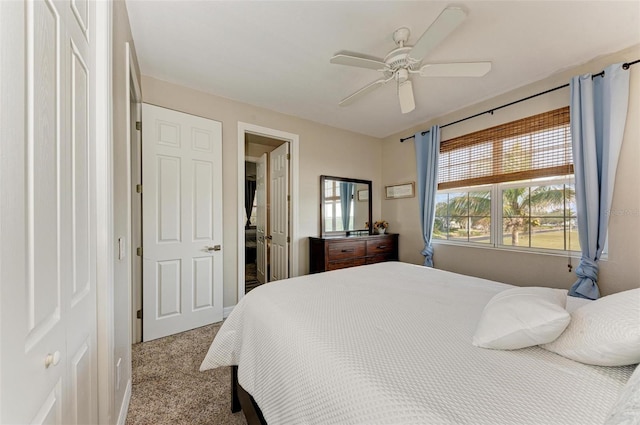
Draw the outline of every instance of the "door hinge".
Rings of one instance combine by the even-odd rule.
[[[135,129],[140,131],[142,127],[142,123],[140,121],[136,121],[135,127],[137,128]]]
[[[290,195],[287,195],[287,201],[290,201]]]
[[[140,257],[142,257],[142,247],[138,247],[137,249],[136,247],[136,255]]]
[[[291,237],[287,236],[287,243],[290,243],[290,238]]]
[[[288,160],[290,160],[290,155],[291,154],[287,153],[286,158]]]
[[[137,184],[136,187],[136,192],[138,193],[142,193],[142,184]]]
[[[137,310],[136,314],[136,318],[138,319],[142,319],[142,309],[138,309],[140,310]]]

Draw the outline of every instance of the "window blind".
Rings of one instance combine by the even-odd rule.
[[[569,106],[529,117],[441,142],[438,175],[438,189],[443,190],[452,188],[513,181],[573,174],[570,127]]]

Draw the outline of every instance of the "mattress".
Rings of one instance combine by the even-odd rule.
[[[537,347],[509,351],[491,350],[474,347],[471,340],[484,305],[497,293],[512,286],[490,281],[404,263],[389,262],[305,276],[271,283],[253,290],[240,301],[218,332],[201,366],[201,370],[238,364],[238,382],[254,397],[268,424],[602,424],[633,370],[633,367],[596,367],[578,363]]]

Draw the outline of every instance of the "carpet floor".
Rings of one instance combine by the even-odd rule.
[[[247,293],[253,289],[260,285],[260,283],[257,279],[257,267],[255,263],[249,263],[245,265],[245,293]]]
[[[241,412],[233,414],[230,409],[230,367],[225,367],[199,373],[199,367],[221,323],[217,323],[149,342],[134,344],[132,348],[132,395],[127,416],[126,425],[166,425],[170,424],[199,425],[235,425],[246,424],[244,416]]]

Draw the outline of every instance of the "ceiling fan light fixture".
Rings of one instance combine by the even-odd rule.
[[[408,80],[409,76],[409,72],[407,69],[403,68],[400,69],[396,71],[396,78],[399,83],[403,83]]]

